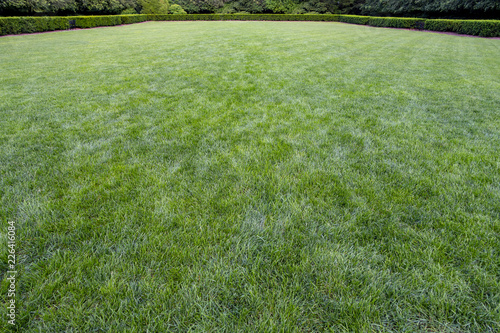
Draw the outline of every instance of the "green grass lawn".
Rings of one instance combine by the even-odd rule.
[[[317,22],[154,22],[134,25],[0,38],[0,124],[1,316],[0,330],[11,327],[7,322],[7,221],[16,223],[17,279],[17,331],[22,332],[407,332],[499,332],[500,320],[500,40],[452,36],[432,33]]]

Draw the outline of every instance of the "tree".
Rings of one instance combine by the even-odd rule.
[[[427,17],[444,18],[498,18],[500,15],[500,1],[496,0],[449,0],[445,1],[441,0],[364,0],[364,2],[360,7],[363,14],[368,15],[399,16]]]
[[[125,7],[121,4],[119,0],[76,0],[79,5],[79,11],[84,13],[97,14],[117,14],[121,12]]]
[[[177,4],[174,4],[169,7],[169,13],[172,14],[186,14],[186,12],[181,6]]]
[[[168,0],[141,0],[141,4],[142,8],[141,13],[144,14],[168,14],[169,9],[169,5]]]

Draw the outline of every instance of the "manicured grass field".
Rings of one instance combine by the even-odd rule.
[[[500,320],[500,40],[476,38],[331,23],[279,22],[154,22],[135,25],[0,38],[0,168],[1,272],[7,272],[7,221],[16,222],[17,280],[17,331],[22,332],[413,332],[499,332]],[[8,328],[6,307],[8,282],[4,273],[0,298],[3,303],[0,330]]]

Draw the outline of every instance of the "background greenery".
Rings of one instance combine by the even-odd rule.
[[[439,0],[310,0],[170,0],[171,5],[176,4],[189,13],[286,13],[293,14],[316,13],[335,13],[380,16],[389,16],[445,18],[479,18],[496,19],[500,18],[500,0],[449,0],[445,1]],[[151,14],[151,7],[161,11],[154,14],[164,14],[166,9],[159,3],[164,1],[168,4],[168,0],[0,0],[0,15],[8,16],[27,15],[68,15],[83,14],[87,15],[128,14],[142,13]],[[178,8],[174,7],[173,13],[181,13]]]
[[[16,221],[18,258],[18,332],[216,332],[315,332],[498,332],[500,328],[500,113],[500,41],[324,22],[194,22],[151,22],[135,25],[0,38],[0,270],[6,271],[6,221]],[[4,304],[7,284],[2,274],[0,301]],[[0,305],[0,318],[5,318],[5,307]]]
[[[69,29],[74,28],[86,28],[136,23],[147,21],[196,21],[203,20],[207,21],[228,20],[255,21],[307,21],[330,22],[341,22],[379,27],[388,27],[449,32],[486,37],[500,37],[500,20],[454,20],[386,17],[379,17],[333,14],[310,14],[306,15],[300,14],[186,14],[179,5],[168,6],[164,3],[159,3],[143,11],[163,12],[168,11],[173,14],[136,14],[114,15],[78,16],[62,17],[58,16],[18,17],[0,17],[0,36],[7,35]]]
[[[266,21],[306,21],[341,22],[379,27],[387,27],[438,31],[453,32],[463,34],[487,37],[500,37],[500,20],[455,20],[433,19],[411,18],[385,17],[377,17],[353,15],[329,14],[310,14],[306,15],[298,14],[198,14],[172,15],[148,15],[148,20],[170,21],[199,20],[244,20],[257,21],[261,20]]]

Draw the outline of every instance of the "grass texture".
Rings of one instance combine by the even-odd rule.
[[[0,168],[1,272],[7,272],[7,222],[14,221],[17,228],[17,332],[499,332],[500,326],[500,40],[319,22],[150,22],[136,25],[0,38]],[[1,329],[9,329],[6,318],[7,283],[4,273],[1,285]]]

